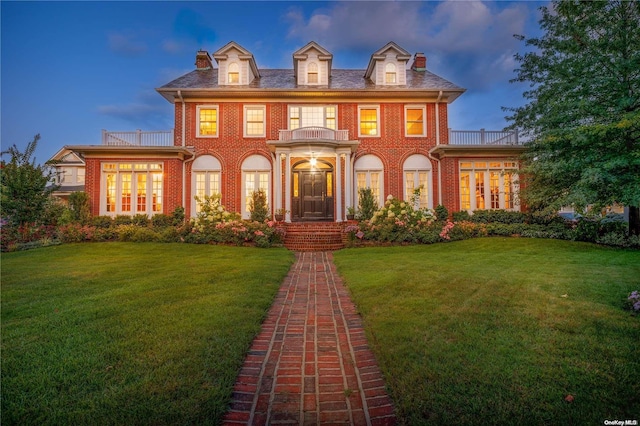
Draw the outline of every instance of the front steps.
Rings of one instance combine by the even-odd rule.
[[[290,250],[295,251],[303,251],[307,252],[316,251],[332,251],[341,249],[345,247],[345,235],[343,231],[344,227],[348,224],[345,222],[293,222],[279,224],[286,232],[284,240],[284,246]]]

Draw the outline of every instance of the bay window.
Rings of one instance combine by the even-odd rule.
[[[460,165],[459,185],[460,193],[460,204],[461,210],[474,211],[474,210],[493,209],[520,210],[515,200],[517,189],[517,164],[512,161],[462,161]]]
[[[161,163],[102,163],[102,189],[101,210],[102,214],[123,214],[128,215],[161,213],[163,205],[163,176]]]

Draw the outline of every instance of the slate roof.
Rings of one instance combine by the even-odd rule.
[[[315,85],[311,86],[297,85],[294,76],[293,69],[260,69],[261,76],[248,85],[218,85],[218,69],[208,69],[206,70],[194,70],[157,89],[162,94],[169,100],[173,102],[173,96],[168,93],[178,90],[227,90],[231,91],[256,90],[278,90],[311,91],[325,90],[334,91],[373,91],[378,92],[415,90],[416,91],[439,91],[458,92],[453,99],[466,90],[429,71],[422,71],[406,70],[406,85],[381,86],[374,84],[371,80],[364,78],[365,70],[357,69],[332,69],[329,85]]]

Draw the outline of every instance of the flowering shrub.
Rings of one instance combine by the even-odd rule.
[[[67,225],[58,226],[57,235],[60,240],[65,243],[80,242],[87,241],[91,241],[93,237],[96,227],[88,225],[82,225],[78,223],[71,223]]]
[[[435,220],[434,213],[427,209],[415,209],[413,202],[406,202],[389,195],[386,200],[384,206],[375,212],[369,221],[360,222],[360,229],[363,233],[363,237],[370,240],[392,242],[422,242],[420,238],[421,231],[431,226]]]
[[[635,315],[640,314],[640,291],[637,290],[630,293],[626,301],[625,308],[632,311]]]

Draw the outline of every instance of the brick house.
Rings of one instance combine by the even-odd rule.
[[[267,192],[270,210],[286,209],[286,221],[317,221],[342,222],[349,207],[357,206],[359,188],[370,187],[381,205],[388,194],[407,200],[420,187],[420,207],[446,206],[451,211],[486,209],[520,210],[517,201],[516,158],[523,148],[513,132],[453,131],[448,128],[448,106],[466,90],[428,71],[424,53],[410,54],[392,41],[373,53],[365,69],[333,69],[331,52],[312,41],[292,54],[292,69],[259,69],[252,53],[233,41],[213,53],[197,51],[195,69],[156,90],[175,107],[175,129],[168,132],[103,132],[102,145],[65,146],[85,163],[85,191],[90,195],[93,215],[171,213],[176,207],[183,206],[188,217],[196,215],[195,195],[220,194],[227,209],[249,217],[248,202],[252,192],[260,188]]]

